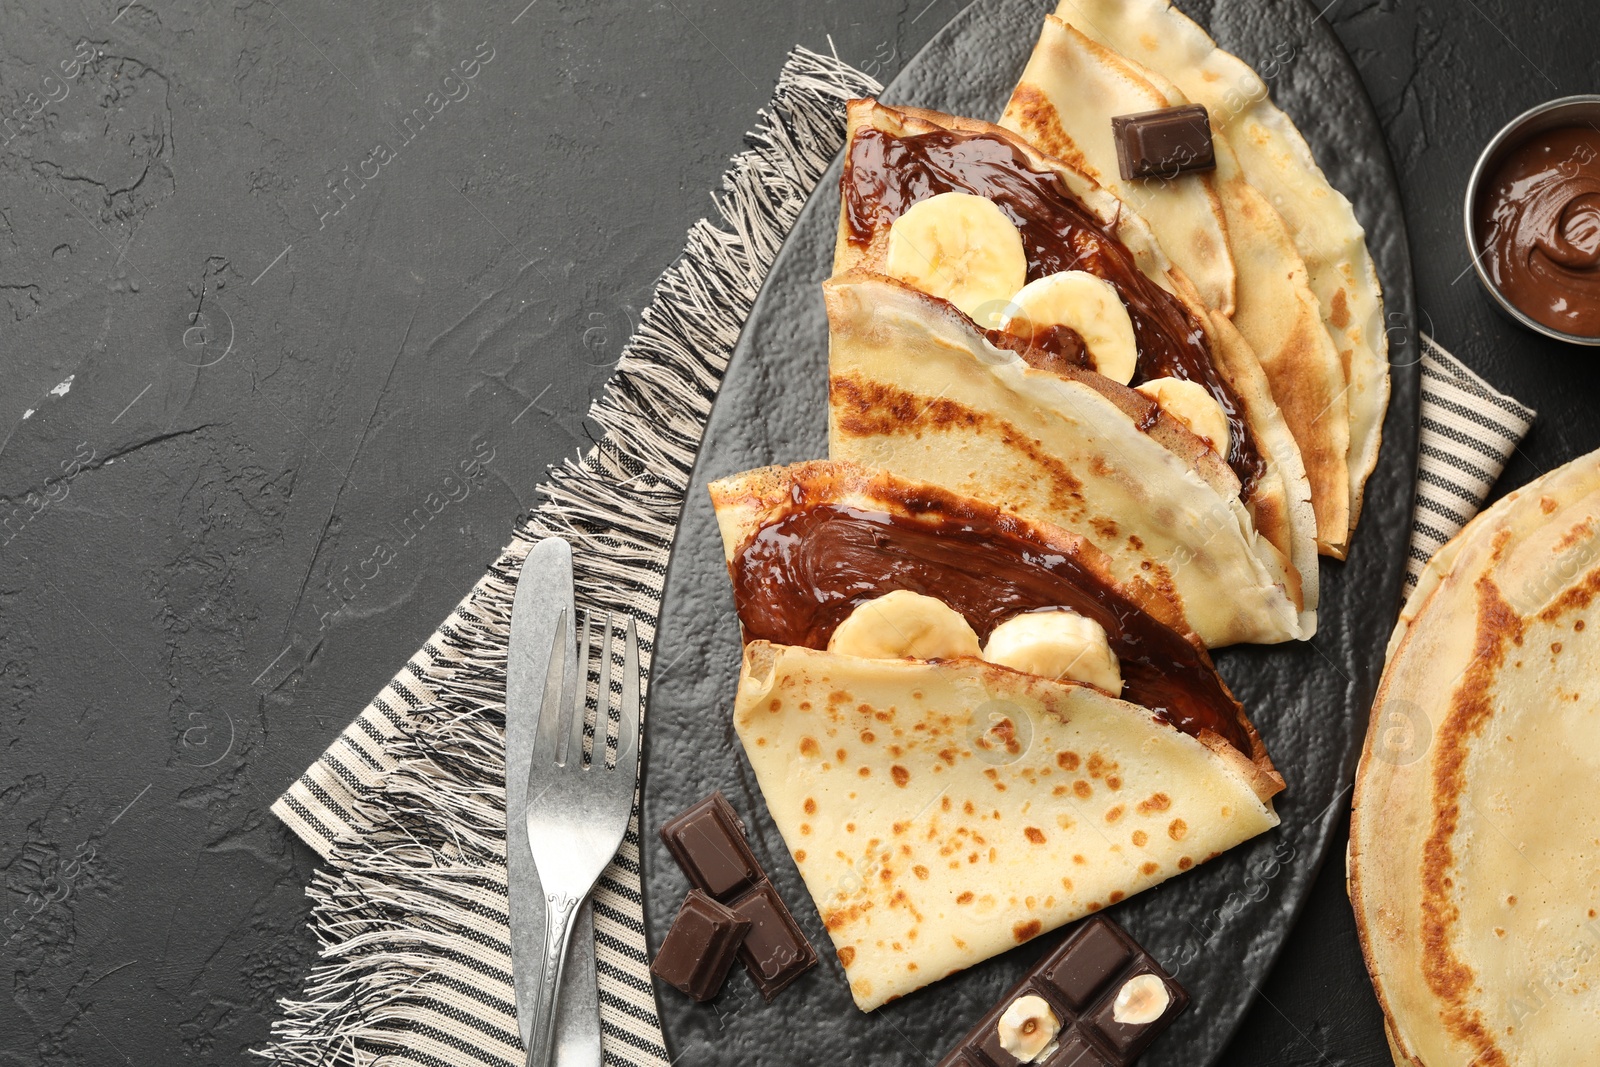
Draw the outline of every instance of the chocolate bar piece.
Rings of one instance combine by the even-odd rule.
[[[1207,109],[1202,105],[1190,105],[1113,117],[1112,124],[1121,178],[1128,181],[1144,178],[1174,178],[1183,173],[1213,169],[1215,165],[1214,148]]]
[[[662,825],[660,836],[693,885],[752,925],[738,947],[738,955],[764,997],[769,1001],[817,962],[818,957],[750,849],[736,812],[721,793],[717,791]]]
[[[750,931],[739,948],[740,957],[764,998],[769,1001],[818,961],[817,955],[770,882],[764,881],[731,906],[734,914],[751,922]]]
[[[1189,996],[1125,930],[1102,915],[1080,923],[1060,945],[1038,962],[940,1062],[939,1067],[1015,1067],[1023,1062],[1045,1067],[1128,1067],[1189,1005]]]
[[[698,1002],[710,1000],[719,992],[752,924],[750,919],[742,918],[697,888],[689,893],[672,924],[651,967],[651,972]]]
[[[746,841],[736,813],[721,792],[715,792],[666,823],[660,831],[661,838],[694,885],[725,905],[766,876]]]

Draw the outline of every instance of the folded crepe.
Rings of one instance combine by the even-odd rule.
[[[1224,315],[1206,312],[1181,272],[1171,268],[1141,218],[1093,181],[991,124],[856,100],[852,105],[835,269],[844,272],[824,285],[830,320],[830,455],[925,480],[1082,532],[1112,557],[1119,578],[1141,574],[1177,600],[1208,645],[1303,638],[1314,632],[1317,572],[1315,526],[1300,456],[1253,353]],[[1131,323],[1137,354],[1130,385],[1189,378],[1227,414],[1227,457],[1150,398],[1102,374],[1042,333],[1026,339],[980,325],[953,303],[880,276],[891,253],[894,223],[951,187],[980,190],[1019,224],[1030,279],[1072,270],[1104,279]]]
[[[998,124],[1026,139],[1036,150],[1072,166],[1131,205],[1148,224],[1167,256],[1185,274],[1206,306],[1231,316],[1235,310],[1238,265],[1231,239],[1221,173],[1196,171],[1177,180],[1122,181],[1119,173],[1111,117],[1171,106],[1161,88],[1114,58],[1115,54],[1095,44],[1085,48],[1080,34],[1047,15],[1047,25]]]
[[[1592,1063],[1600,1043],[1600,809],[1592,800],[1600,772],[1600,716],[1594,705],[1600,670],[1600,451],[1542,476],[1476,517],[1429,562],[1393,633],[1357,779],[1349,854],[1350,896],[1396,1064],[1420,1067],[1500,1067]]]
[[[1349,419],[1344,368],[1324,324],[1304,263],[1282,218],[1248,181],[1226,137],[1214,130],[1215,170],[1168,179],[1126,181],[1120,178],[1112,117],[1188,104],[1189,100],[1172,82],[1095,41],[1055,16],[1047,17],[1038,43],[1000,122],[1046,154],[1073,164],[1139,210],[1164,250],[1190,278],[1209,307],[1229,316],[1259,360],[1305,464],[1321,553],[1343,559],[1350,531]],[[1212,243],[1218,231],[1229,248],[1232,286],[1222,304],[1195,277],[1208,264],[1195,261]]]
[[[1243,174],[1283,220],[1307,270],[1307,280],[1318,301],[1324,326],[1338,351],[1348,389],[1345,397],[1349,416],[1349,526],[1352,533],[1359,518],[1365,484],[1376,463],[1389,393],[1386,326],[1380,287],[1363,231],[1347,199],[1330,185],[1292,121],[1272,103],[1267,84],[1245,62],[1218,47],[1207,33],[1166,0],[1062,0],[1055,14],[1060,21],[1173,83],[1190,101],[1207,106],[1214,128],[1222,133]]]
[[[1116,583],[1103,556],[1083,538],[929,486],[841,464],[816,463],[749,472],[711,485],[747,642],[733,721],[768,806],[832,938],[859,1008],[868,1010],[1160,882],[1276,825],[1270,798],[1283,787],[1257,735],[1174,607],[1146,585]],[[1047,607],[1068,608],[1101,623],[1122,664],[1121,698],[1090,684],[1047,678],[966,655],[946,659],[868,658],[826,650],[844,618],[894,590],[941,598],[987,639],[1006,620]]]

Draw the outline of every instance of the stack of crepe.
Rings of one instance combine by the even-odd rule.
[[[1593,700],[1600,677],[1600,453],[1591,453],[1541,477],[1477,516],[1429,562],[1392,635],[1357,780],[1349,855],[1349,889],[1395,1062],[1403,1066],[1592,1064],[1600,1041],[1600,814],[1592,798],[1600,762],[1600,717]]]
[[[1142,576],[1178,601],[1208,646],[1309,636],[1315,625],[1317,563],[1314,525],[1299,455],[1259,365],[1225,315],[1207,311],[1182,272],[1173,267],[1147,224],[1103,188],[993,125],[860,100],[852,104],[835,277],[824,285],[830,324],[830,454],[1002,503],[1019,514],[1064,526],[1093,539],[1122,578]],[[1044,288],[1064,278],[1068,307],[1028,313],[1028,336],[1014,314],[998,329],[972,318],[984,302],[1006,308],[1023,285],[971,249],[978,240],[993,248],[1009,237],[1018,244],[1010,268]],[[1200,404],[1218,415],[1215,437],[1205,436],[1187,410],[1131,386],[1189,377]],[[903,214],[949,208],[974,215],[951,219],[943,233],[917,234],[903,256],[896,247],[901,205],[931,191]],[[1023,228],[994,208],[989,233],[964,230],[995,201],[952,190],[963,185],[1007,197]],[[1073,322],[1064,345],[1050,314]],[[1105,365],[1116,350],[1127,354],[1119,371]],[[935,295],[958,285],[954,300]]]
[[[1207,306],[1228,316],[1253,350],[1300,449],[1311,488],[1321,552],[1342,560],[1359,517],[1365,482],[1375,466],[1390,389],[1381,293],[1365,238],[1348,201],[1328,184],[1294,123],[1271,102],[1268,87],[1251,67],[1219,48],[1201,28],[1164,0],[1063,0],[1046,26],[1000,123],[1042,150],[1069,162],[1126,200],[1148,219],[1173,261],[1191,278]],[[1194,180],[1128,183],[1119,177],[1108,117],[1189,103],[1205,105],[1212,125],[1218,167],[1209,177]]]
[[[1359,228],[1257,76],[1161,0],[1067,0],[1044,32],[1000,124],[862,99],[851,103],[834,276],[823,285],[830,325],[829,462],[745,472],[711,486],[746,644],[734,723],[768,806],[828,929],[858,1006],[872,1008],[1159,882],[1276,825],[1270,798],[1283,787],[1259,736],[1211,664],[1208,647],[1307,639],[1316,629],[1319,554],[1343,557],[1375,455],[1387,390],[1378,288]],[[1217,164],[1210,172],[1132,183],[1118,179],[1111,117],[1193,102],[1208,105]]]

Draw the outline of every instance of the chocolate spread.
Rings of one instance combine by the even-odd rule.
[[[874,128],[858,130],[851,144],[841,182],[850,241],[863,246],[917,202],[947,191],[961,191],[983,196],[997,204],[1022,234],[1030,281],[1065,270],[1084,270],[1111,283],[1129,312],[1139,352],[1133,386],[1157,377],[1176,377],[1200,382],[1222,406],[1230,427],[1229,461],[1247,497],[1266,466],[1245,422],[1236,396],[1214,368],[1206,335],[1181,302],[1141,272],[1131,251],[1065,188],[1056,174],[1033,171],[1023,153],[1000,136],[941,130],[899,137]],[[1076,332],[1045,330],[1033,336],[1027,348],[1014,348],[1033,365],[1049,371],[1052,358],[1087,367],[1086,353]]]
[[[1494,285],[1515,306],[1543,325],[1581,337],[1600,337],[1600,132],[1589,126],[1573,126],[1538,132],[1511,149],[1478,196],[1476,226],[1479,244],[1488,254],[1486,265]]]
[[[895,590],[908,590],[942,600],[962,615],[983,640],[1003,621],[1026,611],[1066,606],[1102,625],[1120,662],[1124,683],[1122,698],[1147,708],[1191,736],[1210,728],[1248,756],[1252,752],[1237,705],[1209,664],[1209,658],[1179,633],[1157,620],[1072,558],[1046,549],[993,520],[977,516],[909,518],[832,503],[797,502],[791,511],[755,532],[729,564],[745,638],[824,650],[836,627],[860,604]]]

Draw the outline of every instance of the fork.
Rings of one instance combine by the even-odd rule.
[[[529,802],[525,816],[529,845],[546,899],[545,956],[539,978],[526,1067],[549,1067],[552,1055],[555,1012],[574,915],[620,847],[629,823],[638,775],[641,720],[638,640],[634,618],[627,616],[619,708],[620,721],[615,762],[607,766],[606,744],[609,722],[612,636],[618,620],[607,612],[599,626],[605,636],[600,648],[598,709],[592,756],[586,765],[583,750],[588,667],[594,643],[591,637],[594,614],[585,611],[577,652],[564,640],[566,619],[563,611],[552,646],[530,767]],[[576,700],[568,706],[562,699],[563,684],[568,671],[577,671]]]

